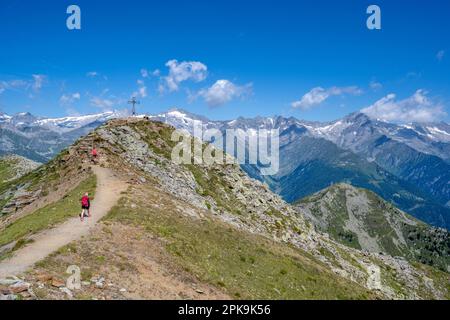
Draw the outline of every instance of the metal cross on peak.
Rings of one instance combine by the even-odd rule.
[[[140,101],[138,101],[137,102],[136,97],[132,97],[130,101],[128,101],[128,104],[132,104],[132,115],[135,116],[136,114],[136,110],[135,106],[136,104],[140,104]]]

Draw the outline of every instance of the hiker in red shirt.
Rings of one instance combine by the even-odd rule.
[[[86,192],[82,198],[81,201],[82,210],[80,216],[81,221],[83,222],[85,217],[91,217],[90,212],[90,201],[89,194]]]
[[[96,148],[94,147],[91,152],[92,160],[92,161],[95,165],[97,163],[98,153]]]

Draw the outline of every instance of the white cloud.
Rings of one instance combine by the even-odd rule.
[[[147,69],[142,68],[140,71],[141,75],[143,78],[147,78],[149,77],[149,73]]]
[[[151,76],[158,77],[160,76],[160,71],[159,69],[155,69],[154,71],[147,70],[149,69],[142,68],[140,71],[141,76],[144,78],[150,78]]]
[[[442,61],[442,59],[443,59],[445,55],[445,51],[444,50],[440,50],[436,55],[436,57],[438,61]]]
[[[132,96],[137,97],[146,98],[147,96],[147,88],[144,81],[142,80],[137,80],[138,88],[138,90],[133,93]]]
[[[92,106],[100,108],[105,110],[110,110],[114,107],[115,103],[113,100],[101,98],[99,97],[92,97],[90,101]]]
[[[381,89],[382,89],[383,85],[381,83],[374,80],[372,80],[369,84],[370,88],[375,91],[377,91]]]
[[[350,86],[348,87],[333,87],[326,89],[319,87],[314,88],[303,96],[300,100],[292,102],[291,105],[294,108],[299,108],[305,110],[309,109],[315,106],[319,105],[330,97],[333,96],[337,96],[346,94],[357,95],[361,94],[362,90],[355,86]]]
[[[33,82],[32,87],[34,91],[39,92],[43,85],[46,80],[46,76],[44,75],[37,74],[33,74],[32,76],[33,78]]]
[[[220,106],[236,98],[239,98],[252,93],[252,84],[248,84],[243,86],[239,86],[234,84],[228,80],[219,80],[209,88],[201,90],[197,95],[204,98],[205,102],[211,107],[215,107]]]
[[[0,94],[4,92],[9,89],[13,89],[28,88],[30,84],[27,81],[23,80],[12,80],[10,81],[1,81],[0,84]]]
[[[90,71],[92,72],[88,72],[86,75],[87,77],[94,78],[98,76],[99,74],[99,73],[95,71]]]
[[[208,70],[206,65],[200,62],[193,61],[189,62],[187,61],[179,62],[176,60],[171,60],[166,63],[166,65],[169,69],[169,74],[163,78],[164,83],[159,86],[159,91],[162,92],[167,89],[171,92],[179,90],[180,83],[184,81],[191,80],[196,82],[200,82],[206,79]]]
[[[442,105],[435,103],[427,97],[427,92],[423,90],[417,90],[412,96],[403,100],[396,100],[396,94],[390,94],[374,103],[374,104],[360,111],[370,116],[369,117],[385,121],[402,123],[419,122],[429,122],[438,121],[447,115]]]
[[[36,92],[39,92],[40,90],[43,86],[47,78],[45,75],[32,74],[32,80],[24,80],[18,79],[7,81],[1,81],[0,84],[0,94],[6,91],[7,90],[17,90],[22,89],[27,90],[32,89]]]
[[[91,71],[86,73],[86,77],[94,79],[100,78],[99,79],[106,81],[108,80],[108,78],[107,76],[100,73],[100,72],[95,71]]]
[[[17,88],[26,87],[28,86],[28,82],[24,80],[13,80],[8,83],[10,87]]]
[[[60,104],[64,106],[69,106],[73,104],[76,101],[80,100],[81,96],[80,93],[76,92],[78,93],[68,94],[63,94],[60,98]]]

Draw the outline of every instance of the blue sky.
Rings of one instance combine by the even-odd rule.
[[[396,122],[449,120],[450,106],[450,2],[445,0],[417,1],[390,0],[300,1],[229,0],[225,1],[153,1],[47,0],[33,1],[1,0],[0,5],[0,110],[7,113],[27,111],[41,116],[60,116],[91,113],[128,107],[126,101],[135,94],[141,102],[139,112],[155,113],[178,107],[216,119],[275,115],[294,116],[302,119],[326,121],[335,119],[364,108],[373,116]],[[72,4],[79,5],[82,15],[82,30],[69,31],[66,26],[66,8]],[[368,30],[366,26],[366,8],[375,3],[381,8],[382,30]]]

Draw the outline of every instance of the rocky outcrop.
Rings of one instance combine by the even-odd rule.
[[[0,279],[0,301],[11,300],[16,300],[26,298],[31,298],[35,297],[34,293],[32,289],[30,283],[26,282],[20,278],[14,277],[15,278]]]

